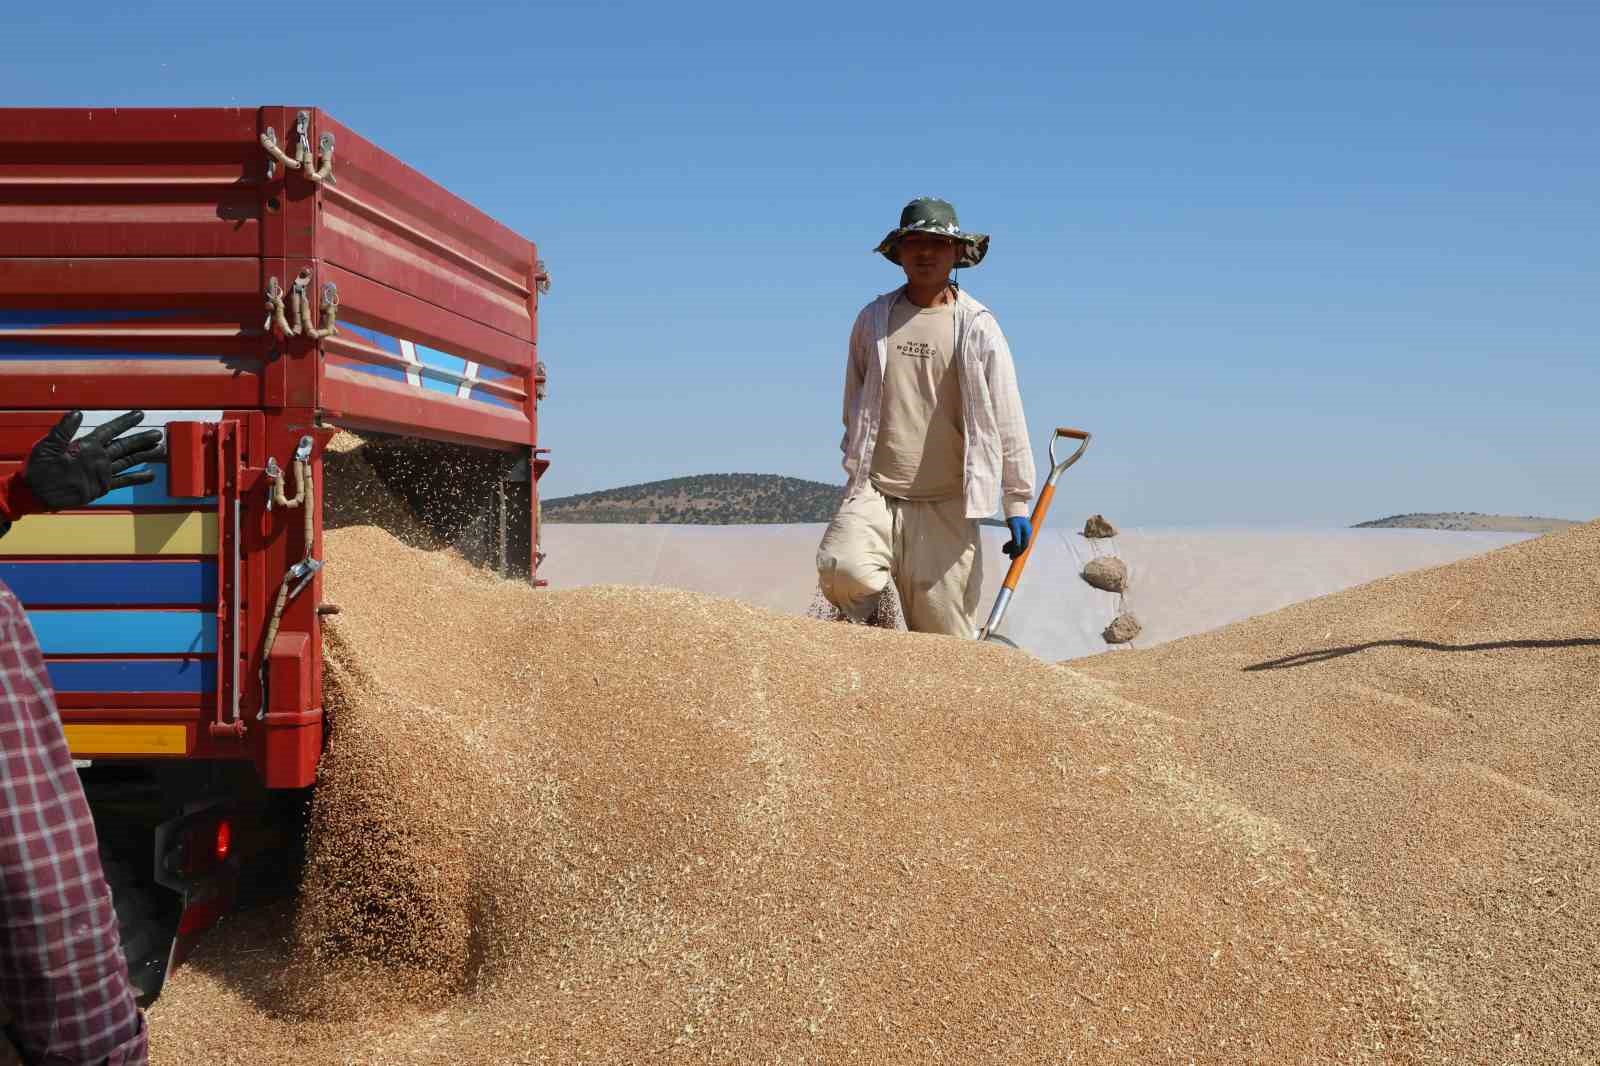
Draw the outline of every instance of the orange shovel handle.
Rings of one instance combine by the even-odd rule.
[[[1067,469],[1076,463],[1088,447],[1091,435],[1086,431],[1068,427],[1057,427],[1053,433],[1049,448],[1052,470],[1038,496],[1031,516],[1032,536],[1027,548],[1011,562],[987,622],[979,632],[979,640],[987,640],[996,634],[1033,548],[1042,530],[1055,493],[1056,482]],[[1079,441],[1079,445],[1073,453],[1064,459],[1056,459],[1056,441],[1063,437]]]
[[[1030,522],[1033,530],[1028,547],[1019,555],[1013,559],[1003,582],[1003,587],[1014,591],[1042,527],[1055,493],[1055,483],[1047,483],[1041,491],[1034,508]]]

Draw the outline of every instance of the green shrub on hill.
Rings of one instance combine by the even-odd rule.
[[[763,474],[710,474],[664,480],[545,500],[541,506],[543,521],[559,523],[684,524],[759,524],[827,522],[834,515],[843,487],[797,478]]]

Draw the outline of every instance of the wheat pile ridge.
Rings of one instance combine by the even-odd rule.
[[[1575,680],[1600,668],[1594,609],[1600,526],[1587,526],[1434,571],[1402,576],[1166,647],[1055,666],[1003,647],[776,614],[691,593],[615,586],[552,594],[492,576],[376,525],[353,520],[326,533],[326,596],[343,608],[327,625],[327,702],[334,729],[314,800],[305,876],[294,904],[245,914],[214,931],[150,1013],[155,1063],[948,1063],[1581,1062],[1595,1043],[1595,811],[1594,695]],[[1456,653],[1387,645],[1265,670],[1244,667],[1384,638],[1465,641],[1520,625],[1538,646]],[[1459,600],[1436,632],[1417,628],[1431,589],[1457,583]],[[1570,583],[1586,565],[1587,605],[1526,586],[1559,569]],[[1446,725],[1459,719],[1481,748],[1453,747]]]

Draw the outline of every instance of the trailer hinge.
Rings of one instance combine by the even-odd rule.
[[[535,266],[535,272],[533,278],[538,292],[545,294],[550,291],[551,283],[551,276],[543,260],[537,260]]]

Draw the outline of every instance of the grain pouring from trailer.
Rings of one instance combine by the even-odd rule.
[[[321,686],[322,558],[324,448],[340,427],[458,449],[491,475],[476,491],[494,564],[539,584],[537,481],[549,462],[536,433],[545,377],[537,346],[538,303],[549,282],[534,245],[316,109],[0,109],[0,475],[18,468],[34,442],[69,409],[85,410],[84,431],[134,407],[166,432],[169,459],[150,484],[119,490],[78,511],[28,517],[0,541],[0,576],[18,593],[38,634],[69,739],[92,799],[138,985],[152,996],[175,958],[231,904],[243,852],[272,837],[257,817],[313,782],[326,735]]]

